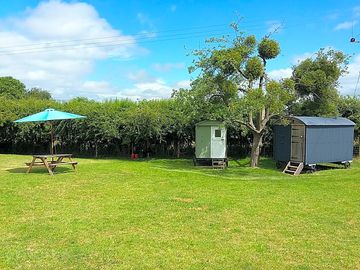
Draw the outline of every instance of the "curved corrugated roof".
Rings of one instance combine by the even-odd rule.
[[[353,126],[356,124],[350,120],[346,118],[340,117],[333,118],[319,117],[299,116],[294,116],[292,117],[302,122],[307,126]]]

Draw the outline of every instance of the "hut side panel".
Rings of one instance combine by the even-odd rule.
[[[333,162],[348,161],[352,160],[353,142],[353,132],[354,128],[351,126],[339,126],[335,127],[329,126],[312,126],[307,128],[306,135],[306,150],[305,164],[314,164],[324,162]]]
[[[211,158],[211,126],[197,126],[196,129],[196,158]]]
[[[278,161],[287,162],[290,160],[291,142],[291,127],[290,125],[286,126],[279,125],[275,126],[274,125],[273,151],[273,155],[275,160]]]

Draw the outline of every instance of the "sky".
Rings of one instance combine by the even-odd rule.
[[[232,34],[229,23],[238,20],[241,30],[246,34],[254,34],[259,39],[270,33],[280,43],[281,51],[279,57],[269,62],[267,70],[271,78],[278,79],[290,76],[292,66],[308,57],[313,57],[315,52],[322,48],[331,48],[343,51],[351,56],[348,73],[340,81],[339,93],[346,95],[354,95],[360,70],[360,43],[349,43],[350,37],[355,36],[360,40],[360,3],[356,1],[321,0],[317,1],[253,1],[217,0],[197,1],[193,0],[173,1],[132,1],[100,0],[78,1],[52,0],[39,1],[31,0],[0,0],[0,76],[12,76],[24,82],[28,88],[39,87],[48,90],[57,100],[67,100],[75,97],[82,96],[97,100],[103,100],[115,98],[128,98],[134,100],[164,98],[170,97],[173,89],[188,87],[197,74],[189,74],[188,69],[193,59],[191,52],[196,49],[204,48],[206,38]],[[360,94],[360,88],[355,93]]]

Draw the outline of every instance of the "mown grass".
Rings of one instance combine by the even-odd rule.
[[[25,174],[22,165],[31,158],[27,156],[0,155],[0,269],[360,269],[360,161],[355,161],[351,169],[326,170],[297,177],[284,175],[275,169],[271,160],[262,160],[262,168],[256,169],[248,168],[246,160],[232,161],[229,169],[223,171],[193,167],[191,160],[164,160],[135,161],[111,159],[79,159],[79,165],[76,172],[66,168],[59,169],[53,178],[48,176],[44,169],[36,168],[32,174]]]

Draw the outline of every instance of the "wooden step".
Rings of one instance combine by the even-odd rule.
[[[299,162],[289,161],[283,171],[283,173],[288,174],[295,176],[299,175],[303,169],[304,168],[304,164],[301,162]]]
[[[226,163],[225,161],[221,159],[222,160],[212,160],[212,167],[215,168],[224,169],[226,167]]]

